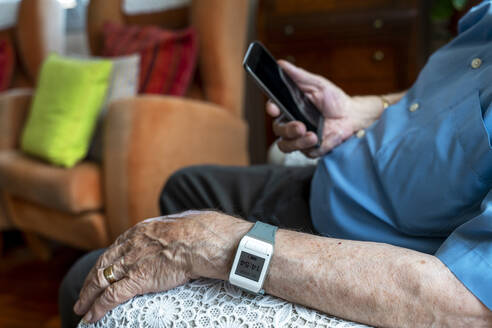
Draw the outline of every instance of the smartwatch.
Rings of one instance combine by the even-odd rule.
[[[239,244],[229,276],[229,283],[249,292],[257,294],[264,294],[262,287],[268,271],[271,258],[273,254],[276,230],[277,231],[278,227],[257,221],[250,231],[242,238]]]

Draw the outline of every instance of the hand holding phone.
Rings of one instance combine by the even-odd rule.
[[[308,157],[315,158],[324,155],[350,137],[357,131],[368,127],[379,118],[383,110],[380,98],[376,96],[367,96],[351,97],[330,81],[323,77],[309,72],[286,61],[279,61],[279,65],[275,60],[260,44],[255,42],[249,46],[243,65],[248,73],[271,100],[267,104],[267,111],[271,116],[276,117],[281,113],[293,122],[274,121],[274,133],[281,137],[277,143],[279,148],[284,152],[301,151]],[[319,146],[315,147],[317,141]]]

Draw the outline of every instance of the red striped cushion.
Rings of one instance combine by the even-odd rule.
[[[5,38],[1,38],[0,41],[0,91],[4,91],[10,86],[15,65],[15,60],[14,51],[10,40]]]
[[[177,31],[164,30],[158,27],[152,26],[141,27],[137,26],[122,26],[111,23],[106,23],[103,28],[104,38],[104,45],[103,56],[121,56],[136,53],[140,53],[140,68],[139,93],[146,93],[175,95],[179,96],[184,95],[190,83],[196,62],[197,52],[197,36],[193,28]]]

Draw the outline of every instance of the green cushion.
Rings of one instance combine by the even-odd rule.
[[[22,135],[21,146],[22,150],[30,154],[44,159],[54,164],[66,167],[70,167],[74,165],[86,155],[98,115],[104,101],[112,68],[112,62],[108,60],[89,61],[67,58],[52,54],[43,63],[29,116]]]

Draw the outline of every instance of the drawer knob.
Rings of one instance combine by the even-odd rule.
[[[384,52],[380,50],[378,50],[374,52],[372,57],[374,61],[380,62],[384,60],[385,56]]]
[[[287,36],[289,36],[293,34],[295,30],[293,26],[291,25],[286,25],[284,28],[284,34]]]
[[[373,25],[374,29],[381,29],[384,25],[384,21],[381,19],[376,19],[373,21]]]

